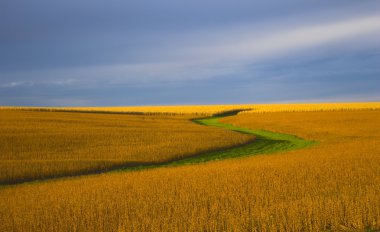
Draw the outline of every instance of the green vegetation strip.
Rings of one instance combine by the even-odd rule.
[[[300,149],[312,146],[319,142],[306,140],[293,135],[272,132],[264,130],[253,130],[232,125],[220,122],[219,119],[226,117],[222,115],[208,118],[198,119],[194,119],[193,122],[201,125],[219,127],[241,133],[253,135],[257,138],[253,142],[240,146],[219,151],[207,152],[200,155],[184,158],[180,160],[172,161],[167,163],[139,166],[120,169],[123,171],[128,171],[159,167],[179,166],[181,165],[201,163],[211,161],[256,155],[263,154],[270,154]],[[234,114],[228,114],[229,116]]]
[[[261,154],[267,154],[287,151],[305,148],[313,145],[317,143],[316,141],[311,141],[300,138],[296,136],[282,133],[278,133],[264,130],[253,130],[245,128],[238,127],[230,124],[222,123],[218,120],[223,117],[213,117],[204,119],[194,120],[195,122],[203,125],[219,127],[242,133],[254,135],[256,138],[252,143],[239,147],[230,149],[225,151],[211,153],[210,155],[204,154],[212,159],[217,159],[232,158],[237,157],[254,155]]]

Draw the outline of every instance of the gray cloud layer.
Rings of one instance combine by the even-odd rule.
[[[374,1],[328,1],[308,2],[296,0],[280,1],[193,1],[185,3],[171,0],[146,2],[138,1],[37,1],[16,0],[0,2],[0,105],[109,105],[217,103],[349,100],[380,100],[380,70],[379,66],[380,60],[380,4]]]

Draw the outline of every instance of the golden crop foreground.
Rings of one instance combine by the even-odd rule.
[[[189,117],[177,116],[160,116],[104,114],[24,111],[12,110],[0,110],[1,123],[0,128],[0,183],[13,182],[50,177],[71,175],[108,169],[125,165],[132,165],[136,163],[150,163],[161,162],[178,159],[212,150],[239,145],[251,141],[253,137],[221,129],[202,126],[189,121]]]
[[[290,133],[303,137],[322,141],[319,145],[304,150],[213,162],[203,164],[121,173],[113,173],[11,187],[0,189],[0,231],[363,231],[367,229],[380,229],[380,129],[380,111],[348,111],[346,112],[309,112],[287,113],[243,114],[223,119],[223,121],[256,129],[266,129]]]

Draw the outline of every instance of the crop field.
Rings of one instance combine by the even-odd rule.
[[[50,177],[65,176],[99,171],[137,164],[164,162],[190,156],[208,151],[239,145],[251,141],[254,137],[216,128],[200,126],[189,121],[189,117],[131,115],[111,114],[93,114],[57,112],[22,111],[16,110],[0,110],[1,125],[0,144],[0,183],[9,183]]]
[[[151,115],[186,115],[190,114],[204,116],[208,116],[223,113],[227,111],[244,110],[240,113],[280,112],[287,112],[330,111],[370,110],[380,110],[380,102],[357,102],[355,103],[319,103],[297,104],[250,104],[228,105],[191,105],[169,106],[141,106],[97,107],[49,107],[51,108],[43,107],[0,107],[0,108],[11,110],[20,110],[51,111],[68,111],[91,112],[108,112],[129,113]]]
[[[213,106],[201,112],[200,108],[180,110],[141,111],[139,115],[121,114],[99,114],[107,109],[92,109],[93,112],[57,112],[50,109],[0,109],[1,125],[0,143],[1,175],[3,183],[0,187],[0,231],[379,231],[380,225],[380,103],[336,103],[329,104],[263,105],[231,106],[227,109]],[[105,171],[125,165],[140,163],[154,164],[173,160],[180,165],[134,170]],[[193,121],[189,119],[239,109],[251,110]],[[9,185],[6,183],[21,178],[28,180],[42,179],[48,177],[52,179]],[[90,170],[102,170],[102,174],[83,174]],[[198,162],[185,162],[183,166],[179,161],[196,158]],[[55,180],[55,176],[68,176]],[[128,109],[123,112],[139,111]],[[218,157],[214,159],[206,159],[212,156]]]

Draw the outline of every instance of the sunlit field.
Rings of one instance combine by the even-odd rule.
[[[318,143],[312,146],[298,150],[251,156],[172,167],[166,167],[129,171],[110,172],[14,185],[4,185],[0,187],[0,231],[375,231],[380,229],[380,116],[379,103],[275,105],[250,105],[251,111],[221,118],[220,122],[254,130],[265,130],[293,135]],[[29,162],[39,158],[53,160],[61,169],[53,165],[48,168],[53,174],[55,170],[71,172],[70,168],[88,159],[124,162],[142,161],[153,162],[182,157],[224,147],[235,146],[251,141],[255,143],[251,136],[215,127],[196,124],[189,120],[195,115],[172,116],[166,115],[137,115],[54,112],[41,112],[21,110],[1,110],[1,170],[9,168],[8,172],[2,175],[3,180],[15,178],[20,171],[24,177],[40,175]],[[208,114],[221,112],[210,107]],[[23,165],[11,166],[9,162],[19,162]],[[71,160],[69,164],[62,165],[64,159]],[[240,105],[227,110],[243,109]]]
[[[229,105],[190,105],[168,106],[136,106],[104,107],[0,107],[4,109],[22,110],[49,111],[74,111],[97,112],[110,112],[142,114],[151,114],[155,115],[159,114],[168,115],[175,115],[179,114],[184,115],[188,114],[201,115],[201,116],[219,114],[227,111],[238,110],[245,110],[241,113],[273,112],[275,112],[324,111],[338,111],[342,110],[346,111],[353,110],[375,110],[380,109],[380,102],[357,102],[355,103],[316,103],[282,104],[251,104]]]
[[[129,166],[139,163],[158,163],[190,156],[204,152],[239,145],[255,139],[251,136],[215,128],[198,125],[188,120],[193,116],[160,116],[138,115],[73,113],[61,112],[51,112],[8,110],[0,110],[1,123],[0,146],[0,182],[14,182],[51,177],[64,176],[105,170],[125,166]]]

